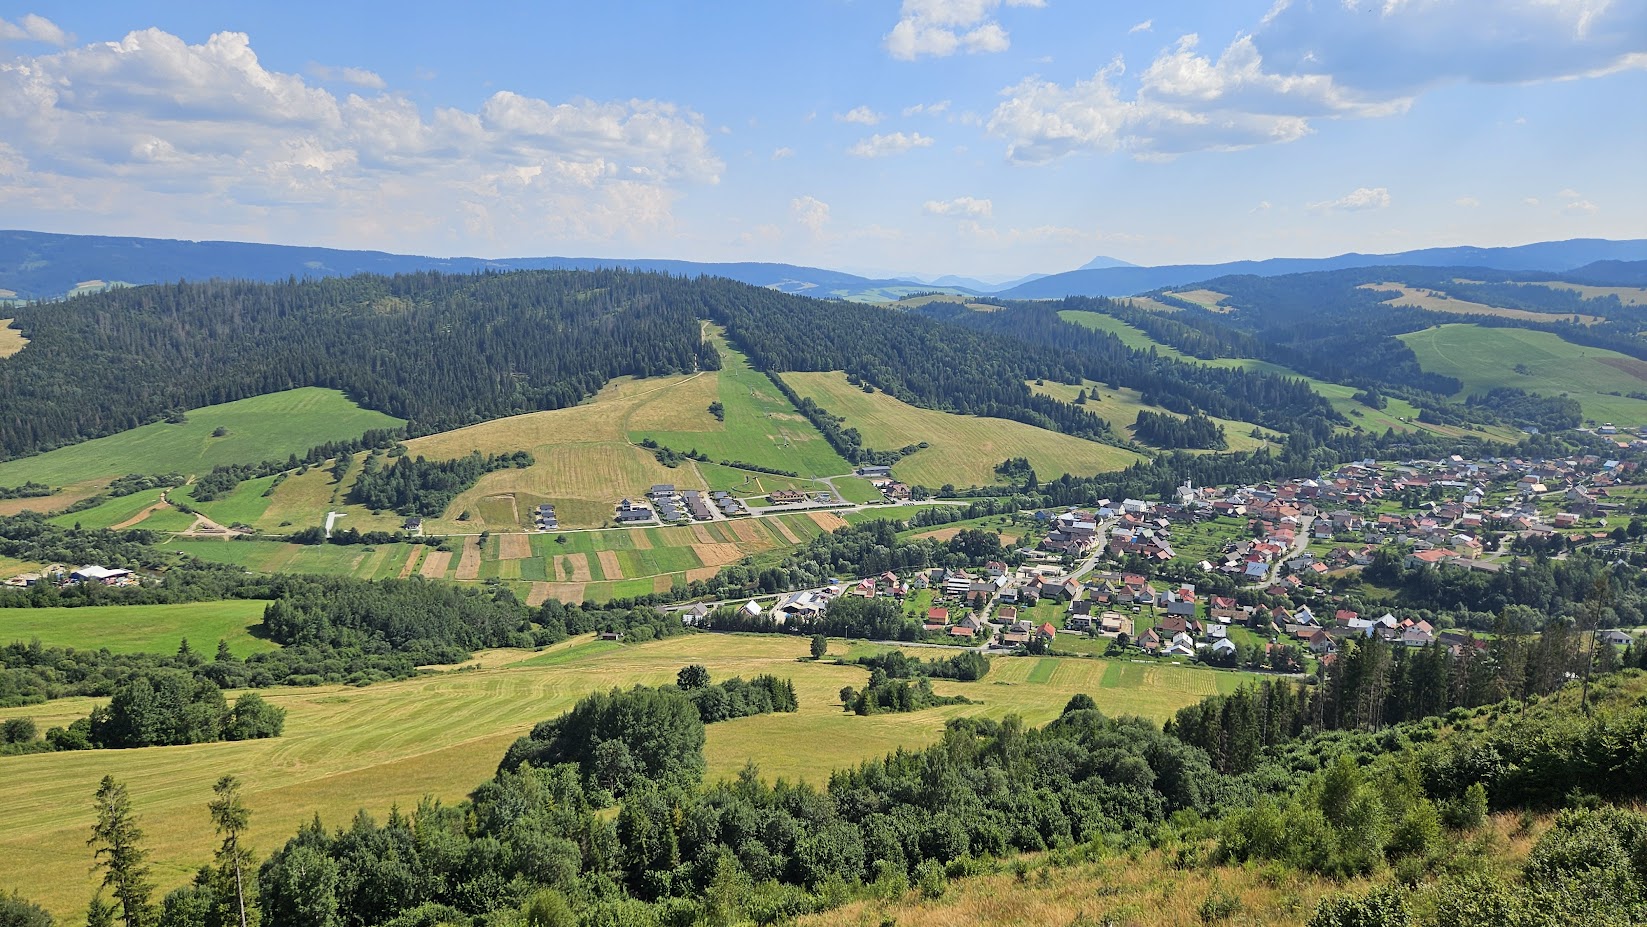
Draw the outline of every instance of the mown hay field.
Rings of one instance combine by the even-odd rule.
[[[619,648],[582,638],[543,652],[495,651],[477,655],[476,668],[365,687],[275,688],[261,694],[288,712],[284,737],[271,740],[118,751],[88,751],[0,758],[0,893],[17,887],[64,919],[81,915],[96,886],[85,841],[92,818],[90,798],[103,774],[112,774],[129,788],[162,891],[184,883],[217,843],[205,808],[214,781],[224,773],[240,776],[253,815],[249,842],[264,857],[317,814],[329,826],[343,825],[361,807],[382,818],[394,807],[411,808],[425,795],[454,803],[491,774],[507,746],[536,722],[560,714],[584,694],[616,685],[669,683],[686,663],[704,663],[714,679],[771,673],[794,680],[802,706],[797,713],[734,720],[708,728],[710,776],[729,777],[752,759],[766,775],[824,783],[829,770],[938,739],[948,717],[1018,713],[1034,725],[1052,719],[1075,692],[1089,692],[1104,711],[1162,718],[1206,693],[1231,690],[1241,676],[1168,666],[1123,667],[1112,679],[1108,660],[1058,660],[1047,680],[1027,681],[1036,660],[997,658],[988,677],[973,683],[939,681],[937,691],[971,696],[979,702],[909,714],[860,717],[841,711],[837,691],[868,678],[861,668],[804,660],[809,642],[800,637],[698,634]],[[0,709],[0,718],[33,717],[42,725],[63,724],[90,711],[98,700],[78,697],[20,709]]]
[[[998,481],[993,468],[1008,458],[1026,457],[1043,480],[1067,473],[1087,475],[1124,468],[1141,458],[1132,452],[1013,421],[940,412],[909,405],[879,391],[869,394],[847,382],[843,373],[784,373],[783,378],[799,395],[811,398],[830,413],[844,417],[847,425],[861,432],[866,446],[878,449],[894,449],[925,441],[930,446],[898,461],[892,472],[907,483],[938,487],[948,483],[958,486],[989,485]]]

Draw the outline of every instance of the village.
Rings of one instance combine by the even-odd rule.
[[[1015,548],[1015,565],[993,561],[980,570],[929,569],[902,577],[890,572],[739,605],[743,618],[805,627],[840,596],[895,598],[920,629],[920,642],[1024,652],[1099,656],[1124,654],[1298,673],[1330,660],[1347,638],[1376,638],[1415,649],[1438,643],[1452,651],[1487,646],[1480,636],[1384,608],[1365,614],[1343,606],[1336,582],[1371,563],[1381,547],[1404,549],[1406,567],[1497,572],[1514,562],[1513,541],[1559,536],[1573,544],[1615,545],[1643,535],[1636,508],[1647,510],[1647,490],[1629,484],[1637,464],[1588,456],[1554,460],[1450,458],[1441,460],[1349,463],[1322,477],[1239,487],[1180,487],[1168,501],[1104,500],[1092,508],[1028,513],[1039,541]],[[680,612],[689,625],[704,620],[712,607],[700,604]],[[1627,644],[1631,637],[1614,630],[1606,643]]]

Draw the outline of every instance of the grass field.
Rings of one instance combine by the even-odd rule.
[[[1549,394],[1567,394],[1581,403],[1587,418],[1632,425],[1647,424],[1647,401],[1604,394],[1647,391],[1647,362],[1605,349],[1575,345],[1549,333],[1509,328],[1490,328],[1462,323],[1443,325],[1399,337],[1414,350],[1424,370],[1458,378],[1464,384],[1460,397],[1502,386],[1517,387]]]
[[[1141,458],[1131,452],[1012,421],[940,412],[911,406],[881,392],[868,394],[846,382],[842,372],[784,374],[785,381],[799,394],[812,399],[862,434],[866,447],[889,449],[926,441],[930,446],[898,461],[892,472],[907,483],[938,487],[949,482],[959,486],[988,485],[998,481],[993,468],[1008,458],[1024,456],[1044,480],[1066,473],[1084,475],[1123,468]]]
[[[715,461],[734,460],[798,473],[803,477],[831,476],[851,472],[851,466],[833,450],[820,433],[778,391],[768,377],[750,368],[746,357],[729,346],[721,337],[711,339],[723,358],[723,367],[714,377],[701,377],[689,387],[679,388],[668,404],[652,403],[637,410],[627,423],[630,438],[637,442],[646,436],[676,450],[698,449]],[[723,404],[725,422],[719,421],[707,411],[710,402],[718,400]]]
[[[824,782],[830,769],[938,738],[948,717],[979,714],[997,718],[1016,711],[1033,725],[1053,719],[1074,692],[1088,692],[1107,714],[1141,714],[1160,720],[1206,694],[1232,690],[1242,677],[1230,673],[1084,659],[1054,660],[1049,671],[1033,659],[997,658],[988,677],[973,683],[938,681],[939,693],[964,694],[981,702],[909,714],[860,717],[841,711],[837,693],[843,685],[863,685],[862,669],[800,660],[809,646],[803,637],[694,635],[637,646],[605,648],[578,641],[560,645],[577,656],[502,650],[479,655],[478,669],[356,688],[266,689],[264,698],[288,711],[284,737],[270,740],[119,751],[91,751],[0,758],[0,892],[19,888],[63,919],[81,915],[95,887],[85,840],[91,821],[90,798],[101,776],[110,773],[129,787],[162,892],[184,882],[217,844],[205,809],[214,780],[225,773],[240,776],[252,815],[249,843],[264,857],[317,813],[328,826],[342,825],[362,806],[381,818],[394,806],[411,809],[424,795],[455,802],[490,775],[510,742],[537,722],[565,711],[581,695],[616,684],[657,684],[672,681],[681,665],[703,663],[715,679],[770,673],[795,681],[801,711],[711,725],[706,746],[711,777],[729,776],[753,759],[767,776]],[[26,716],[43,725],[64,723],[89,712],[97,700],[77,697],[22,709],[0,709],[0,718]]]
[[[0,358],[9,357],[21,351],[28,341],[19,329],[11,327],[13,320],[0,318]]]
[[[0,485],[16,485],[31,480],[56,486],[135,473],[179,472],[201,474],[220,464],[253,463],[300,453],[325,442],[353,438],[370,429],[395,427],[404,423],[387,415],[359,408],[334,389],[301,388],[189,411],[184,424],[156,423],[0,465]],[[228,431],[224,437],[212,438],[212,432],[220,426]]]
[[[1392,429],[1398,432],[1421,430],[1452,437],[1464,435],[1466,430],[1452,426],[1423,424],[1417,421],[1419,410],[1408,401],[1386,396],[1387,406],[1381,410],[1372,409],[1353,399],[1356,388],[1312,378],[1285,367],[1261,360],[1248,358],[1220,358],[1207,361],[1185,354],[1170,346],[1153,340],[1146,334],[1111,316],[1090,312],[1066,310],[1059,315],[1077,324],[1114,334],[1130,347],[1143,350],[1153,347],[1159,355],[1183,362],[1250,371],[1303,380],[1353,424],[1349,427],[1379,433]],[[1494,426],[1480,429],[1477,433],[1499,440],[1515,442],[1520,438],[1513,429]],[[1234,448],[1234,431],[1225,425]],[[1242,433],[1250,432],[1250,425]]]
[[[1143,403],[1140,392],[1129,388],[1113,389],[1087,380],[1083,387],[1051,382],[1029,385],[1033,391],[1067,402],[1073,402],[1084,388],[1090,396],[1083,408],[1106,419],[1117,432],[1130,437],[1139,413],[1146,410],[1180,417],[1161,407]],[[1253,438],[1251,433],[1255,426],[1248,422],[1214,418],[1215,422],[1224,427],[1229,451],[1253,450],[1273,442],[1284,442],[1284,437],[1273,431],[1261,429],[1270,439]]]
[[[220,602],[69,608],[0,609],[0,642],[28,641],[37,638],[45,645],[92,650],[104,648],[117,653],[174,653],[185,637],[195,651],[210,660],[219,639],[228,641],[232,653],[243,658],[257,652],[275,649],[276,645],[251,633],[251,628],[261,623],[266,601],[232,600]]]
[[[1206,289],[1194,289],[1182,291],[1169,291],[1169,295],[1193,303],[1213,312],[1220,312],[1229,311],[1228,307],[1221,304],[1230,297],[1226,294]]]
[[[1562,321],[1571,320],[1589,324],[1601,321],[1601,317],[1574,313],[1545,313],[1495,306],[1459,299],[1433,290],[1396,283],[1363,284],[1360,288],[1391,294],[1391,298],[1385,301],[1392,306],[1409,306],[1430,311],[1470,315],[1480,315],[1540,322]]]

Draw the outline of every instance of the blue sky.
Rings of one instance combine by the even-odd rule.
[[[573,255],[781,261],[869,272],[1006,276],[1071,269],[1100,253],[1150,265],[1585,237],[1647,237],[1647,4],[1636,0],[1280,0],[1123,4],[1068,0],[733,0],[719,2],[310,4],[80,3],[46,7],[0,3],[0,225],[68,232],[265,241],[449,255]]]

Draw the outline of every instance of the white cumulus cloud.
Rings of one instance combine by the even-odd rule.
[[[318,80],[330,82],[340,82],[368,89],[381,90],[386,89],[387,83],[380,75],[367,69],[352,67],[336,67],[313,63],[306,68],[307,73]]]
[[[1153,25],[1153,19],[1147,19],[1132,26],[1128,31],[1129,34],[1133,34],[1152,31]]]
[[[225,32],[196,45],[159,29],[148,29],[108,42],[0,62],[0,121],[22,169],[0,179],[0,201],[19,208],[102,211],[109,224],[157,234],[204,230],[214,234],[429,249],[460,238],[493,237],[511,247],[632,239],[671,225],[671,204],[688,184],[717,184],[724,167],[698,114],[662,100],[549,101],[500,89],[475,109],[423,107],[393,90],[338,93],[262,65],[247,34]],[[326,68],[323,77],[372,89],[384,82],[369,70]]]
[[[871,158],[899,154],[918,148],[929,147],[934,144],[934,139],[916,132],[907,135],[901,131],[887,134],[876,134],[860,141],[847,150],[848,154],[856,157]]]
[[[1374,188],[1360,187],[1338,199],[1309,204],[1309,208],[1321,211],[1357,211],[1387,208],[1391,202],[1391,197],[1387,188],[1381,187]]]
[[[835,116],[836,121],[873,126],[884,120],[885,116],[864,105],[860,105],[843,114],[839,114]]]
[[[988,218],[992,216],[993,208],[991,199],[963,196],[948,201],[932,200],[926,202],[923,207],[925,213],[936,216],[962,216]]]
[[[1010,36],[993,16],[1002,5],[1013,7],[1043,7],[1046,0],[903,0],[900,19],[883,39],[884,46],[892,57],[902,60],[915,60],[923,56],[944,57],[958,52],[977,53],[1001,52],[1010,47]]]
[[[809,229],[814,236],[820,236],[830,219],[830,208],[828,204],[811,195],[805,195],[792,199],[791,204],[791,212],[796,222]]]
[[[1009,159],[1037,164],[1076,152],[1125,152],[1152,160],[1192,151],[1229,150],[1293,141],[1311,134],[1319,120],[1382,117],[1406,112],[1419,94],[1448,83],[1521,83],[1585,78],[1647,67],[1647,4],[1587,0],[1391,0],[1367,12],[1360,3],[1292,3],[1280,0],[1251,32],[1240,34],[1217,53],[1202,52],[1198,35],[1186,35],[1154,58],[1134,81],[1122,82],[1127,66],[1119,57],[1087,79],[1064,84],[1032,77],[1006,89],[988,124],[992,133],[1006,140]]]
[[[68,45],[73,38],[49,19],[34,13],[28,13],[14,23],[0,17],[0,41],[33,41],[61,47]]]

